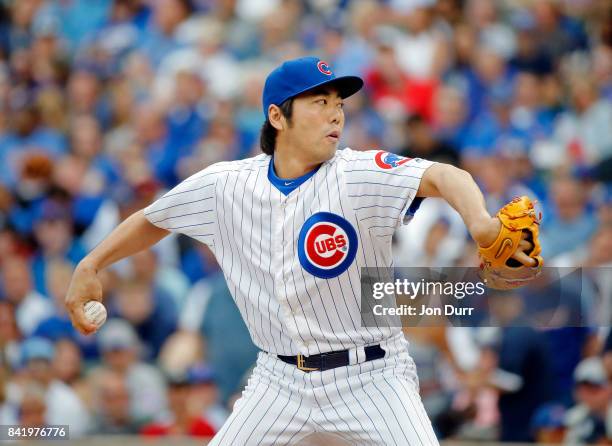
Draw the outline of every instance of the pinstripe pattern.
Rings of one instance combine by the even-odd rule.
[[[209,446],[258,445],[283,445],[294,444],[314,432],[338,435],[350,445],[405,446],[434,446],[438,444],[415,386],[416,376],[413,363],[406,350],[406,340],[400,335],[390,339],[385,347],[393,353],[387,358],[322,372],[304,373],[282,362],[272,355],[260,353],[255,370],[240,400],[236,403],[233,413]]]
[[[360,152],[347,149],[337,152],[335,157],[322,165],[316,174],[287,196],[280,193],[267,178],[270,156],[262,155],[245,160],[215,164],[189,178],[144,210],[152,224],[193,237],[210,246],[224,272],[229,288],[257,346],[266,351],[287,355],[312,354],[375,343],[398,332],[397,328],[379,327],[361,328],[360,300],[360,267],[389,267],[392,261],[390,246],[391,237],[416,194],[421,175],[430,162],[413,160],[388,171],[380,168],[373,162],[374,152]],[[343,216],[358,232],[358,250],[356,258],[346,271],[339,276],[328,279],[317,278],[304,270],[297,255],[297,236],[306,219],[317,212],[329,212]]]
[[[416,194],[422,174],[431,163],[424,160],[412,160],[389,170],[380,169],[374,162],[375,152],[361,152],[345,149],[323,164],[313,176],[287,195],[274,188],[266,176],[271,157],[262,155],[249,159],[212,165],[184,181],[144,210],[145,216],[156,226],[193,237],[210,247],[223,271],[229,288],[257,346],[274,354],[293,355],[300,353],[308,355],[393,341],[388,358],[318,373],[305,374],[267,354],[261,354],[252,377],[233,413],[211,445],[290,444],[317,430],[342,436],[351,444],[437,445],[414,385],[417,378],[404,345],[396,339],[403,338],[399,327],[361,327],[361,267],[386,268],[392,266],[391,237],[395,229],[406,221],[404,217]],[[340,275],[326,279],[316,277],[303,269],[298,256],[298,236],[305,221],[318,212],[329,212],[342,217],[355,229],[358,239],[355,260]]]

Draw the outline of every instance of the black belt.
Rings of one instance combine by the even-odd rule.
[[[318,371],[323,371],[335,368],[349,365],[349,350],[341,350],[309,356],[304,356],[300,354],[296,356],[292,356],[276,355],[279,359],[286,363],[294,365],[300,370],[305,372]],[[385,350],[379,345],[365,346],[365,362],[385,357]]]

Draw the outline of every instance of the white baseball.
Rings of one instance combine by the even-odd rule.
[[[107,317],[107,313],[106,309],[103,304],[97,301],[93,300],[88,302],[84,305],[84,309],[85,315],[88,320],[99,328],[106,321]]]

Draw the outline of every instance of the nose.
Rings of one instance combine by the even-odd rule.
[[[335,124],[340,124],[342,120],[343,116],[343,111],[341,107],[338,107],[334,106],[330,115],[330,123]]]

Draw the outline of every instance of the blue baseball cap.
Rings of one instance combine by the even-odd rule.
[[[197,384],[214,383],[215,379],[215,375],[214,371],[211,367],[204,363],[200,363],[194,365],[187,370],[186,377],[189,384]]]
[[[531,421],[531,431],[534,433],[541,429],[549,429],[562,428],[565,424],[566,410],[564,406],[554,403],[550,403],[540,407],[535,413]]]
[[[303,57],[298,59],[288,60],[271,72],[266,79],[262,97],[264,116],[268,119],[268,110],[270,105],[280,105],[287,100],[314,88],[326,85],[330,85],[337,89],[342,98],[349,97],[361,89],[364,83],[359,76],[346,76],[336,77],[328,63],[316,57]]]
[[[23,364],[25,365],[29,362],[36,359],[41,359],[51,361],[53,358],[55,350],[53,343],[47,339],[40,337],[31,337],[23,342],[21,346],[21,359]]]

